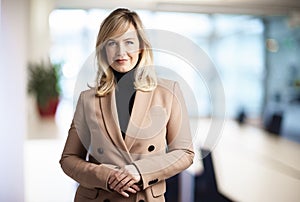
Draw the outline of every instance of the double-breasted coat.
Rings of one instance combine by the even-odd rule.
[[[61,166],[65,173],[79,183],[75,197],[75,202],[90,202],[94,201],[101,202],[161,202],[165,201],[164,194],[166,190],[165,179],[166,179],[182,171],[192,164],[194,156],[193,147],[188,116],[183,96],[177,82],[163,79],[159,79],[157,87],[153,91],[145,92],[137,90],[131,115],[126,132],[126,136],[123,140],[119,125],[114,91],[102,97],[96,96],[94,89],[87,90],[82,92],[78,100],[76,109],[65,146],[60,161]],[[125,198],[118,193],[110,190],[107,183],[110,172],[117,167],[121,167],[128,164],[134,164],[140,173],[142,180],[141,190],[135,194],[130,194],[130,198]]]

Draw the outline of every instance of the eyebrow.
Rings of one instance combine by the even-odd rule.
[[[123,40],[123,41],[130,40],[135,40],[137,38],[133,37],[129,37],[124,39]],[[118,41],[116,39],[110,38],[112,39],[108,39],[107,41]]]
[[[135,37],[130,37],[125,39],[123,40],[128,40],[137,39]]]

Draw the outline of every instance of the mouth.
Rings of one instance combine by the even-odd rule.
[[[129,59],[125,59],[121,58],[122,59],[117,59],[114,61],[127,61]]]
[[[116,59],[115,61],[118,63],[124,63],[128,61],[127,59]]]

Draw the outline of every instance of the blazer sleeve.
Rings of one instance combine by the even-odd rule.
[[[167,124],[167,132],[166,136],[167,140],[167,153],[142,159],[132,162],[138,169],[141,175],[143,183],[143,188],[145,189],[150,186],[177,174],[187,168],[193,163],[194,153],[192,139],[190,130],[189,119],[186,107],[183,96],[179,87],[178,83],[175,82],[173,86],[173,95],[171,107],[171,112],[169,120]]]
[[[108,178],[110,173],[115,167],[114,165],[104,164],[97,164],[90,162],[86,160],[87,155],[87,151],[84,145],[89,145],[90,135],[88,127],[85,118],[84,108],[83,93],[81,93],[77,105],[73,120],[71,126],[69,130],[68,135],[62,155],[60,161],[61,166],[64,172],[70,177],[82,185],[88,188],[101,188],[109,191],[107,184]]]

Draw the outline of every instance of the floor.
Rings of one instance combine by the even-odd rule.
[[[42,140],[27,140],[25,144],[25,196],[26,202],[71,202],[73,201],[76,185],[74,181],[69,178],[64,174],[60,168],[59,161],[60,156],[63,146],[62,140],[54,139],[44,139]]]
[[[25,173],[25,202],[72,202],[74,198],[74,194],[76,189],[77,184],[72,179],[65,175],[60,167],[59,161],[67,135],[68,127],[71,122],[73,110],[68,104],[61,103],[55,118],[48,118],[40,119],[37,114],[36,110],[33,108],[29,108],[30,115],[28,118],[28,135],[24,145]]]
[[[252,126],[240,126],[235,122],[228,120],[226,122],[221,135],[212,150],[212,154],[218,187],[221,193],[234,201],[246,201],[267,202],[286,201],[293,202],[299,201],[300,197],[300,163],[299,159],[300,149],[300,144],[288,140],[279,136],[274,136]],[[41,120],[37,118],[29,118],[29,134],[25,143],[25,182],[26,202],[72,202],[76,187],[76,183],[64,174],[60,167],[59,162],[60,157],[67,134],[68,127],[71,121],[72,108],[68,110],[63,112],[58,110],[58,114],[55,119],[47,119]],[[200,158],[196,156],[195,163],[188,171],[192,173],[201,173],[203,169]],[[202,128],[197,133],[205,132],[209,124],[206,120],[200,121]]]

